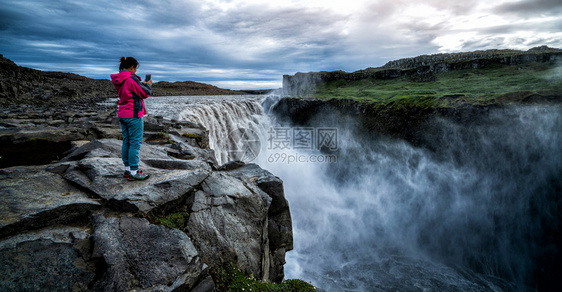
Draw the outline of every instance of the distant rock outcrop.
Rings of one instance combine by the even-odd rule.
[[[66,102],[78,99],[84,100],[93,99],[100,100],[108,97],[112,97],[116,96],[115,89],[110,80],[92,79],[72,73],[52,72],[45,72],[29,68],[19,66],[10,60],[0,55],[0,105],[19,104],[55,104],[66,101]]]
[[[391,61],[385,64],[382,68],[395,68],[403,70],[425,66],[430,66],[432,71],[436,73],[469,68],[477,68],[494,63],[498,63],[508,65],[517,65],[527,63],[536,62],[540,63],[547,62],[555,62],[562,54],[562,50],[543,46],[532,48],[527,51],[511,50],[501,50],[495,49],[480,51],[456,53],[447,53],[428,55],[423,55],[411,58],[407,58]]]
[[[201,95],[237,95],[248,94],[245,92],[237,91],[226,89],[219,88],[215,86],[207,84],[190,81],[176,82],[171,83],[165,81],[161,81],[153,84],[153,96],[178,96]]]
[[[526,51],[510,50],[491,50],[460,53],[425,55],[391,61],[381,67],[364,69],[349,73],[344,71],[322,72],[299,73],[283,76],[283,91],[286,96],[306,96],[314,93],[318,84],[339,80],[352,81],[370,78],[384,80],[406,76],[417,82],[435,81],[435,74],[455,70],[481,68],[493,64],[516,65],[535,62],[543,63],[548,62],[554,64],[562,58],[562,50],[541,46]]]
[[[109,79],[93,79],[71,73],[55,72],[46,72],[20,66],[0,54],[0,105],[28,104],[53,106],[62,103],[94,103],[108,98],[117,96],[115,88]],[[202,95],[231,95],[248,94],[247,92],[224,89],[207,84],[190,81],[176,82],[172,83],[164,81],[160,81],[153,84],[153,92],[155,96]]]

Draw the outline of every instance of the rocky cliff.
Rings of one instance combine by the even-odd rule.
[[[449,107],[423,106],[396,104],[386,106],[350,99],[328,99],[285,97],[272,107],[271,111],[279,121],[296,126],[316,127],[320,124],[324,127],[341,127],[342,123],[350,126],[344,130],[356,131],[358,136],[374,138],[382,136],[403,139],[414,145],[431,148],[435,146],[431,132],[437,129],[432,124],[442,118],[457,122],[468,127],[472,124],[478,123],[481,117],[485,117],[495,110],[501,110],[514,104],[527,105],[561,106],[562,100],[560,96],[547,96],[531,95],[523,99],[513,99],[508,102],[489,105],[480,105],[461,103]],[[447,96],[443,99],[455,99],[455,96]]]
[[[441,113],[436,109],[411,107],[391,108],[382,110],[364,102],[344,99],[338,99],[324,100],[312,98],[282,98],[272,109],[272,113],[281,121],[297,126],[316,126],[320,123],[325,127],[341,127],[341,123],[350,122],[350,128],[345,130],[351,130],[374,137],[381,135],[404,139],[416,145],[421,144],[426,123],[433,117]],[[442,114],[455,116],[459,119],[471,119],[472,117],[488,110],[488,108],[466,108],[451,112],[446,112]]]
[[[0,202],[0,291],[213,291],[214,284],[211,271],[228,263],[234,263],[245,273],[254,275],[257,279],[277,282],[284,279],[283,267],[286,251],[292,250],[292,228],[289,207],[284,195],[282,180],[253,164],[233,163],[220,166],[216,164],[213,153],[205,142],[206,131],[198,125],[188,122],[173,122],[147,118],[145,124],[145,141],[141,150],[141,168],[152,176],[148,180],[130,182],[122,177],[123,168],[120,156],[119,128],[113,109],[100,107],[62,110],[21,105],[7,108],[0,115]]]
[[[510,65],[519,65],[529,63],[557,63],[562,57],[562,50],[541,46],[526,51],[508,50],[491,50],[460,53],[427,55],[391,61],[381,67],[365,69],[349,73],[343,71],[300,73],[283,76],[283,86],[284,94],[288,96],[306,96],[311,95],[315,92],[317,85],[335,80],[353,81],[362,79],[385,80],[401,77],[407,77],[414,81],[419,82],[435,81],[435,75],[446,71],[481,68],[495,64]]]

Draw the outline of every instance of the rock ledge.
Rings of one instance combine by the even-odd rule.
[[[26,145],[28,151],[41,152],[42,143],[65,143],[60,154],[49,157],[55,161],[38,165],[18,165],[16,158],[0,168],[0,291],[40,290],[68,291],[211,291],[213,287],[209,270],[233,262],[243,271],[265,281],[280,282],[284,277],[283,268],[285,253],[293,248],[290,210],[284,195],[282,181],[270,173],[253,164],[233,163],[221,167],[217,165],[212,151],[185,133],[205,134],[205,130],[191,123],[158,124],[156,120],[146,117],[145,142],[141,149],[141,168],[152,176],[148,180],[130,182],[122,177],[123,168],[120,156],[120,144],[112,111],[100,114],[80,117],[79,122],[67,121],[57,126],[52,118],[41,113],[28,113],[27,122],[7,113],[1,115],[0,140],[2,147]],[[181,227],[171,228],[158,224],[158,219],[177,214],[180,210],[188,216]]]

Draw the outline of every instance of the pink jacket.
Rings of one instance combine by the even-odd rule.
[[[152,95],[151,86],[147,84],[143,84],[139,76],[128,71],[121,71],[117,74],[111,74],[111,79],[117,91],[120,98],[119,102],[118,117],[121,118],[138,118],[143,117],[146,113],[144,102],[144,99]]]

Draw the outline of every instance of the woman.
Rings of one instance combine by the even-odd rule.
[[[122,158],[125,168],[124,177],[131,181],[148,179],[148,175],[139,170],[139,154],[143,136],[143,117],[146,113],[144,99],[148,97],[152,94],[151,88],[152,84],[152,80],[141,82],[141,78],[135,74],[138,68],[138,61],[132,57],[121,57],[119,69],[120,73],[111,75],[111,79],[118,93],[120,99],[119,102],[118,116],[122,131],[123,140],[122,149]]]

